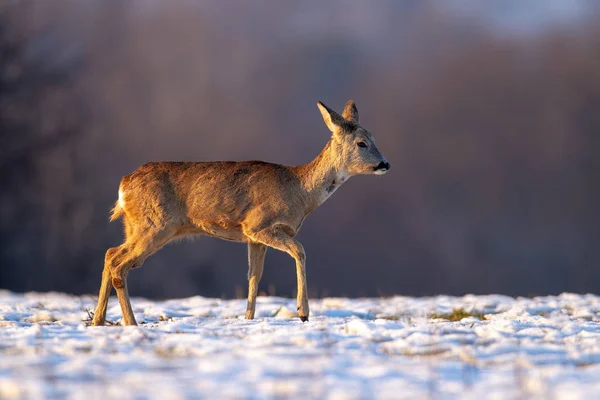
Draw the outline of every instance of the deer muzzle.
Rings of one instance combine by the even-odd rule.
[[[385,161],[383,161],[378,164],[378,165],[374,167],[374,170],[375,174],[382,175],[386,173],[390,168],[391,167],[389,162]]]

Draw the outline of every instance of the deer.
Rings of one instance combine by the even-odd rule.
[[[248,243],[248,299],[245,319],[254,319],[258,286],[262,276],[267,247],[287,253],[295,260],[297,280],[297,312],[302,323],[309,320],[306,273],[306,255],[302,244],[295,238],[307,216],[323,203],[345,182],[352,176],[363,174],[384,175],[391,166],[378,149],[371,133],[359,124],[359,114],[354,101],[349,100],[340,115],[319,101],[317,105],[327,128],[331,131],[331,138],[317,157],[307,164],[298,166],[289,166],[258,161],[176,162],[149,162],[121,179],[118,192],[118,199],[110,215],[110,222],[121,218],[124,226],[125,242],[117,247],[109,248],[106,253],[98,302],[92,321],[94,326],[105,325],[108,300],[113,286],[116,291],[123,317],[122,325],[137,325],[127,289],[127,277],[130,270],[141,266],[148,257],[172,240],[192,235],[207,235],[230,241]]]

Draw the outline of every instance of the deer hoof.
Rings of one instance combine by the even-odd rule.
[[[309,320],[308,316],[300,316],[300,320],[303,322],[307,322]]]

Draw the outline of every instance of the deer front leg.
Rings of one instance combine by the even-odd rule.
[[[253,319],[255,314],[256,298],[258,289],[258,285],[263,273],[265,254],[266,256],[266,246],[259,243],[249,243],[248,248],[248,256],[249,266],[248,277],[249,281],[248,300],[246,315],[246,319]]]
[[[255,234],[249,236],[254,240],[258,242],[287,253],[295,259],[296,266],[298,290],[297,301],[297,308],[300,318],[303,322],[308,321],[309,313],[309,308],[307,296],[306,271],[305,269],[306,259],[304,248],[298,241],[293,238],[280,227],[273,227],[262,230]]]

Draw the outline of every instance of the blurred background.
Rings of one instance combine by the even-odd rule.
[[[381,0],[368,2],[332,0],[326,2],[232,1],[3,0],[0,4],[0,287],[16,291],[59,291],[97,294],[105,250],[122,242],[122,224],[108,222],[108,212],[116,200],[119,180],[144,162],[164,160],[261,160],[294,165],[310,162],[330,138],[315,104],[318,99],[340,112],[348,98],[356,101],[363,125],[374,133],[379,148],[393,165],[384,177],[364,176],[353,178],[306,221],[298,237],[307,251],[310,296],[354,296],[489,293],[524,295],[596,291],[600,284],[600,156],[600,4],[593,0],[486,0]],[[130,294],[157,298],[198,295],[234,297],[246,294],[246,246],[204,237],[166,247],[129,275]],[[296,282],[294,263],[287,255],[269,250],[261,290],[275,295],[294,295]]]

